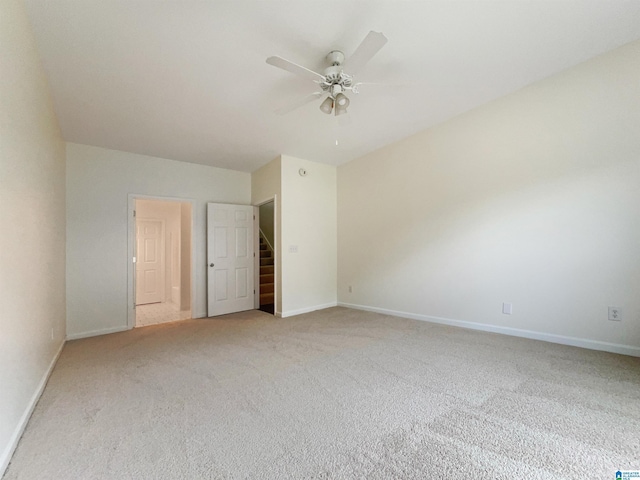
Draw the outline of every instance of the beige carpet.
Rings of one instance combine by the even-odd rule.
[[[280,320],[259,311],[141,328],[128,332],[68,342],[6,473],[5,479],[282,479],[287,478],[452,479],[614,479],[616,469],[640,469],[640,359],[344,309],[336,308]]]

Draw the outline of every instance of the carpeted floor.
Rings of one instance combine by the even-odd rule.
[[[640,469],[640,359],[420,322],[341,308],[330,309],[281,320],[257,311],[210,319],[190,320],[67,343],[4,478],[13,479],[285,479],[289,478],[350,479],[615,479],[616,469]]]

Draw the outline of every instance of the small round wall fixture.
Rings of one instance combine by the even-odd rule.
[[[301,177],[303,177],[307,176],[307,170],[303,168],[300,168],[298,172]]]

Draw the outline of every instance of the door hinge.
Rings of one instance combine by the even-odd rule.
[[[136,217],[136,212],[137,211],[133,210],[133,217]]]
[[[256,255],[255,256],[255,251],[253,254],[254,259]]]
[[[256,292],[255,288],[253,294],[254,292],[254,296]]]
[[[253,216],[253,220],[257,219],[256,218],[254,214]]]

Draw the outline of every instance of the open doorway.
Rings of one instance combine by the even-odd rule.
[[[275,227],[274,200],[259,206],[259,249],[260,253],[259,292],[259,309],[274,315],[275,307]]]
[[[135,315],[134,326],[138,327],[192,318],[191,292],[192,264],[192,204],[188,202],[142,198],[136,198],[134,202],[135,254],[136,259],[134,289]]]

